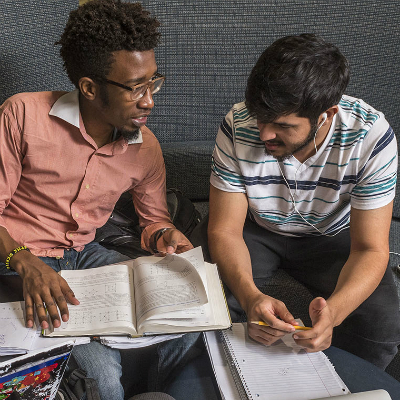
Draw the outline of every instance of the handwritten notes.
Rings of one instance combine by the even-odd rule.
[[[265,399],[272,400],[293,400],[294,393],[296,400],[306,400],[315,398],[336,396],[349,393],[348,389],[340,378],[327,358],[322,352],[312,353],[307,353],[293,342],[292,344],[281,340],[268,347],[254,341],[248,337],[246,324],[233,324],[232,330],[227,330],[222,332],[226,352],[233,371],[238,377],[243,389],[249,398],[261,400]]]

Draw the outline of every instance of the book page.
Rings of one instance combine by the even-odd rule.
[[[212,315],[212,309],[210,301],[206,303],[198,306],[193,306],[189,308],[182,307],[175,311],[163,312],[161,317],[157,314],[146,318],[146,322],[151,321],[160,325],[181,326],[193,326],[206,325],[214,322],[214,319]],[[180,254],[178,256],[184,258],[191,263],[201,277],[206,293],[208,301],[210,300],[208,284],[207,283],[207,273],[204,262],[201,247],[196,248]]]
[[[168,326],[191,328],[197,328],[202,330],[211,329],[221,329],[230,326],[230,317],[228,312],[224,295],[216,265],[203,262],[201,267],[202,271],[206,273],[206,280],[204,283],[208,299],[207,303],[200,306],[194,307],[188,309],[169,312],[164,314],[162,319],[155,316],[148,318],[144,324],[147,324],[148,321],[153,323],[157,323],[161,330],[161,325],[164,325],[164,330],[168,329]],[[184,256],[186,252],[181,255]]]
[[[156,256],[150,257],[142,257],[135,260],[134,265],[134,274],[135,298],[137,321],[139,327],[145,319],[157,315],[161,316],[167,312],[190,308],[204,304],[208,301],[204,285],[201,277],[195,267],[188,261],[184,258],[177,255],[168,255],[161,258]]]
[[[322,352],[309,353],[295,345],[291,346],[281,340],[270,346],[265,346],[249,338],[247,332],[247,324],[237,324],[232,325],[232,330],[227,330],[222,332],[226,345],[225,349],[230,358],[231,366],[236,372],[247,394],[251,398],[274,400],[293,400],[294,393],[296,400],[307,400],[322,397],[336,396],[349,393],[348,389],[334,370],[333,366]]]
[[[24,314],[25,306],[25,301],[18,301],[16,302],[12,302],[0,303],[0,355],[24,354],[31,349],[37,333],[36,325],[31,328],[26,328]]]
[[[133,277],[131,268],[132,262],[127,260],[126,264],[116,264],[85,270],[61,270],[61,276],[65,278],[79,301],[80,305],[69,305],[69,321],[61,324],[61,328],[54,328],[53,335],[78,335],[107,333],[112,334],[136,334],[135,323],[135,311],[133,305]]]

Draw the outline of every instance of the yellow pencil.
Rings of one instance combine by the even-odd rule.
[[[251,321],[251,323],[263,326],[271,326],[262,321]],[[312,329],[311,327],[299,326],[295,326],[293,327],[297,330],[308,330]]]

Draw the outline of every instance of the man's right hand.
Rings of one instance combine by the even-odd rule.
[[[286,306],[283,302],[259,292],[250,298],[248,298],[247,305],[245,309],[248,321],[248,332],[250,337],[259,342],[266,345],[271,345],[286,334],[295,332],[294,325],[298,325],[293,316],[288,310]],[[262,321],[270,326],[264,326],[253,323],[250,321]]]
[[[20,275],[23,281],[23,292],[26,310],[26,323],[27,327],[32,327],[34,323],[34,309],[36,309],[37,315],[42,329],[46,329],[49,327],[48,320],[48,315],[50,316],[53,326],[58,328],[61,324],[61,318],[64,322],[68,321],[69,315],[67,301],[72,304],[76,305],[80,303],[75,297],[73,292],[65,280],[50,267],[37,257],[26,251],[22,251],[12,257],[10,264],[13,269]]]

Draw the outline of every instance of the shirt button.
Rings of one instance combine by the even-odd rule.
[[[88,189],[90,188],[90,185],[88,184],[86,184],[85,188]]]
[[[79,213],[76,213],[75,216],[78,217],[79,217]]]
[[[54,257],[58,260],[62,258],[59,256]]]

